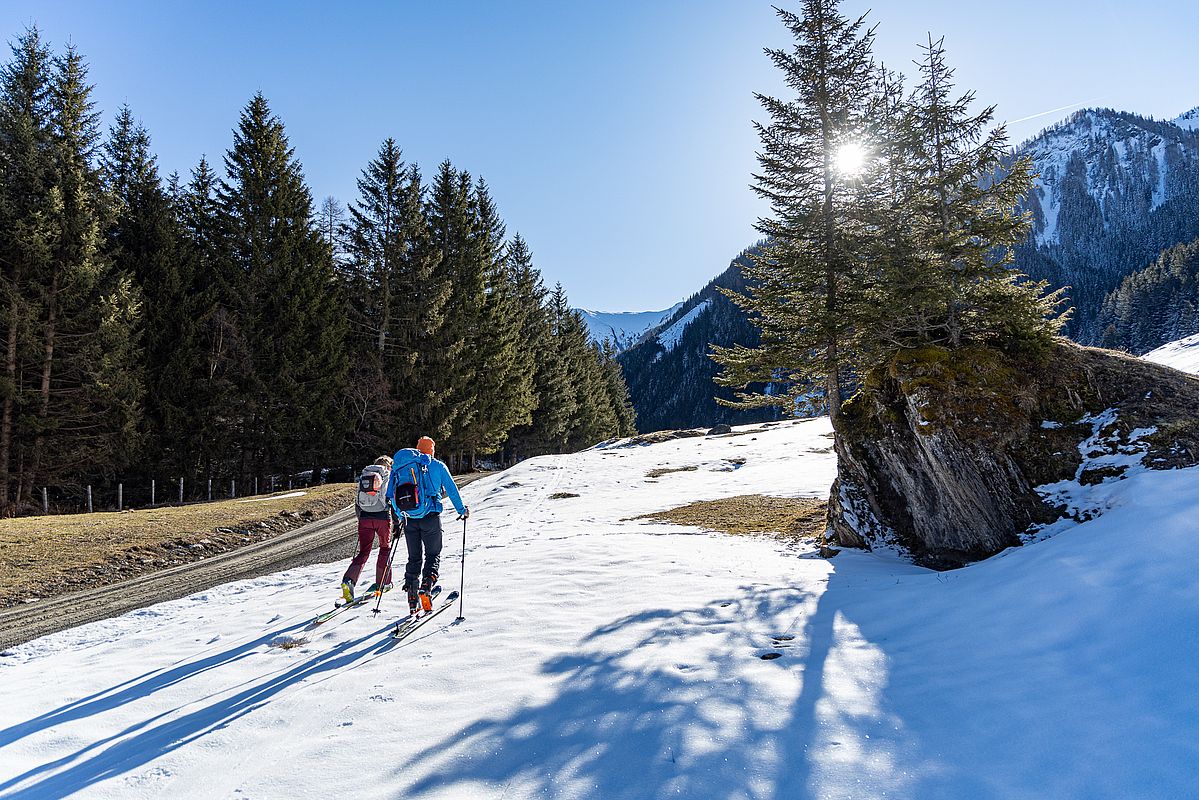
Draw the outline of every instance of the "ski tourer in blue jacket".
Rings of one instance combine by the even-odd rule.
[[[402,512],[410,519],[422,519],[431,513],[440,514],[443,510],[442,498],[443,494],[449,498],[458,514],[464,517],[468,516],[469,510],[462,500],[458,489],[446,465],[441,461],[433,457],[432,452],[426,453],[407,447],[396,452],[385,498],[399,516]],[[395,503],[395,493],[398,486],[407,483],[415,483],[419,489],[420,505],[415,509],[401,512]]]
[[[431,611],[433,588],[437,582],[443,539],[440,517],[442,510],[442,495],[448,496],[461,517],[466,520],[470,514],[469,507],[464,504],[446,465],[434,457],[435,442],[429,437],[421,437],[415,449],[403,449],[396,452],[386,495],[389,505],[403,521],[402,528],[408,553],[404,584],[408,597],[410,613],[417,614],[418,606],[426,612]],[[398,490],[404,498],[411,498],[415,486],[416,507],[401,509],[396,500]]]

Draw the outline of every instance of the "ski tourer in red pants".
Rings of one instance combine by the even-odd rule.
[[[355,507],[357,519],[358,550],[342,579],[342,594],[347,603],[354,600],[354,589],[363,568],[368,560],[376,538],[379,544],[375,570],[375,581],[367,590],[367,594],[385,591],[391,587],[392,579],[389,567],[392,543],[392,525],[391,514],[386,504],[385,494],[390,474],[391,458],[384,456],[364,470],[360,478]]]

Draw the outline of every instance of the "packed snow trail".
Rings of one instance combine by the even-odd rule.
[[[708,437],[534,459],[464,490],[471,507],[464,623],[447,613],[400,643],[386,636],[405,609],[389,595],[379,617],[355,609],[313,630],[307,623],[333,602],[344,562],[245,581],[28,643],[0,657],[0,798],[92,797],[253,798],[295,797],[514,798],[1105,798],[1185,796],[1193,790],[1199,726],[1193,711],[1194,665],[1199,658],[1199,542],[1191,523],[1199,509],[1199,469],[1136,474],[1118,485],[1106,516],[962,570],[936,574],[885,555],[844,551],[831,561],[767,537],[734,537],[629,518],[700,499],[747,494],[825,496],[835,468],[826,420],[814,420],[731,437]],[[458,537],[447,535],[442,584],[455,589]],[[651,468],[696,466],[648,480]]]

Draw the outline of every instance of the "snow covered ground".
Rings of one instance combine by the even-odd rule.
[[[1172,367],[1181,371],[1199,375],[1199,333],[1166,344],[1141,356],[1146,360]]]
[[[1136,474],[1106,488],[1111,509],[1105,516],[962,570],[937,574],[882,555],[845,551],[829,561],[766,537],[736,537],[627,518],[695,500],[748,493],[823,497],[835,471],[826,419],[782,424],[744,436],[698,438],[540,458],[471,485],[464,623],[448,611],[412,639],[393,647],[385,635],[401,599],[388,595],[378,619],[363,607],[312,631],[307,621],[330,605],[344,563],[298,569],[217,589],[31,642],[0,656],[0,797],[341,798],[1173,798],[1193,795],[1199,762],[1199,718],[1194,709],[1199,640],[1198,469]],[[446,588],[457,586],[460,529],[447,514]],[[698,467],[647,481],[650,468]]]

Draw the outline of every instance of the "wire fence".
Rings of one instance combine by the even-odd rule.
[[[138,509],[199,504],[308,488],[319,484],[352,481],[357,473],[352,466],[305,471],[291,475],[276,475],[246,478],[222,478],[190,479],[172,477],[163,479],[151,478],[83,486],[59,487],[46,486],[35,489],[33,500],[36,508],[26,509],[35,514],[51,515],[125,511]]]

